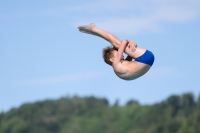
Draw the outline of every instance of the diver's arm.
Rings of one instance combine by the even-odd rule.
[[[123,40],[117,52],[117,54],[115,58],[113,63],[119,63],[121,59],[121,57],[127,45],[128,41],[127,40]]]

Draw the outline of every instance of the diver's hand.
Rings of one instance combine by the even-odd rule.
[[[128,43],[128,48],[131,49],[132,53],[133,52],[136,50],[137,46],[137,44],[132,40],[131,39]]]

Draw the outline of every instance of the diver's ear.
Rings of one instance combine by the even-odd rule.
[[[114,58],[112,58],[108,59],[112,62],[114,61]]]

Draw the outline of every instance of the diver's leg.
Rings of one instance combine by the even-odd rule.
[[[114,47],[118,49],[121,44],[121,40],[112,34],[106,31],[102,30],[98,28],[97,28],[95,24],[91,23],[92,24],[80,26],[78,27],[80,32],[81,32],[94,35],[98,36],[106,40],[111,43]]]
[[[140,47],[136,47],[136,49],[134,51],[130,48],[126,47],[125,51],[124,52],[131,57],[136,58],[142,55],[146,52],[146,49]],[[131,40],[127,42],[128,44],[126,45],[130,45],[137,46],[137,44],[132,40]],[[122,42],[125,41],[127,40],[123,40]]]
[[[94,23],[92,23],[88,25],[83,25],[78,27],[80,32],[81,32],[94,35],[98,36],[106,40],[111,43],[114,47],[118,49],[120,46],[122,42],[119,38],[112,34],[108,32],[98,28],[96,26]],[[134,58],[136,58],[141,55],[145,52],[145,49],[139,48],[137,48],[134,52],[127,47],[125,49],[125,53]],[[137,44],[132,41],[128,42],[131,43],[135,43],[132,45],[134,45],[137,46],[135,45]]]

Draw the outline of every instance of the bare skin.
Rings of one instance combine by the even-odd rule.
[[[125,40],[122,41],[118,38],[112,34],[106,31],[100,29],[96,27],[97,26],[93,23],[92,23],[88,25],[83,25],[78,27],[79,31],[85,33],[93,35],[98,36],[106,40],[112,44],[118,51],[113,51],[113,58],[110,58],[111,63],[112,61],[112,66],[114,70],[114,71],[119,78],[126,80],[133,80],[145,74],[150,68],[150,66],[146,64],[135,61],[131,61],[133,57],[134,59],[144,54],[146,50],[146,49],[141,48],[137,47],[137,45],[133,40],[129,41]],[[127,54],[128,55],[126,59],[124,59],[122,55],[123,53],[123,52]]]

